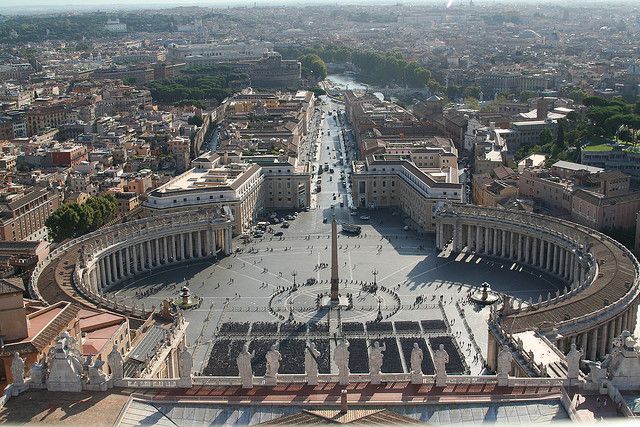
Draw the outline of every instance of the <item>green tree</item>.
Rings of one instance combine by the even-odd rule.
[[[480,98],[480,94],[482,91],[480,87],[478,86],[469,86],[464,89],[464,97],[467,98],[471,97],[476,99],[477,100],[481,99]]]
[[[540,145],[544,146],[552,143],[553,141],[553,135],[552,133],[549,129],[545,129],[541,131],[540,136]]]
[[[480,105],[479,100],[473,97],[466,97],[465,100],[465,107],[471,109],[478,110],[480,109]]]
[[[190,116],[187,121],[189,125],[202,126],[203,124],[203,120],[201,117],[194,115],[192,116]]]
[[[328,72],[326,64],[317,54],[306,54],[299,57],[298,59],[301,63],[303,72],[305,75],[313,77],[314,79],[321,80],[327,77]]]
[[[532,98],[536,96],[536,93],[531,91],[525,90],[521,92],[520,93],[518,97],[519,101],[524,102],[528,101],[531,97]]]
[[[52,239],[57,242],[70,238],[74,238],[95,230],[113,218],[117,211],[117,202],[113,196],[109,195],[105,196],[97,196],[90,198],[83,204],[72,203],[62,205],[51,214],[44,223],[47,228]]]

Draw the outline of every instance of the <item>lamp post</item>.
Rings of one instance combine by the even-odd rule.
[[[379,273],[377,269],[374,268],[372,271],[373,279],[374,277],[373,285],[374,293],[377,292],[377,283],[376,278],[378,274]]]
[[[297,290],[297,285],[296,280],[297,272],[298,271],[294,270],[291,273],[292,278],[293,276],[293,289],[294,291]]]

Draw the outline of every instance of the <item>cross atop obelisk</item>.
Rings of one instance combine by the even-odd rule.
[[[331,227],[331,262],[332,260],[331,269],[331,292],[330,296],[332,302],[336,302],[339,300],[338,291],[338,259],[337,236],[337,225],[335,215],[332,220]]]

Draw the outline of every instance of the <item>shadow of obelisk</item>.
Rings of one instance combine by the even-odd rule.
[[[332,220],[331,227],[331,280],[330,278],[331,288],[330,297],[332,302],[339,302],[338,275],[338,259],[337,236],[337,225],[335,215]]]

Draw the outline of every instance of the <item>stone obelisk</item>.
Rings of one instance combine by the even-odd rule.
[[[331,282],[331,292],[330,296],[332,302],[338,302],[339,298],[338,285],[338,259],[337,236],[337,225],[335,215],[332,220],[331,227]]]

